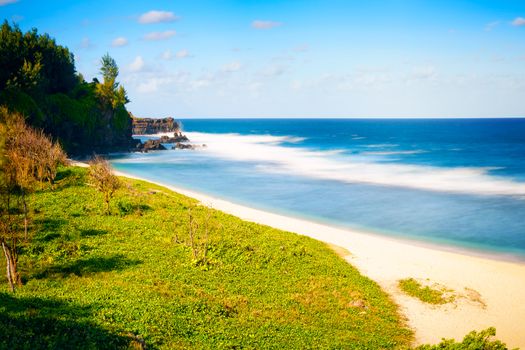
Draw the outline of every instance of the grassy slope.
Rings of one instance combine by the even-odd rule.
[[[120,191],[113,203],[114,216],[104,216],[101,195],[85,184],[85,169],[69,168],[62,172],[57,190],[37,192],[33,199],[35,233],[32,244],[23,251],[20,264],[26,284],[13,296],[4,285],[0,287],[0,328],[4,334],[0,339],[0,348],[26,345],[30,348],[78,346],[96,348],[128,346],[131,334],[143,337],[149,348],[321,348],[392,348],[410,343],[411,333],[401,323],[396,307],[374,282],[362,276],[324,244],[306,237],[247,222],[215,210],[210,223],[214,228],[210,234],[209,267],[197,266],[192,262],[188,234],[188,207],[197,204],[194,200],[149,183],[126,179],[126,187]],[[192,212],[202,224],[206,209],[197,206]]]

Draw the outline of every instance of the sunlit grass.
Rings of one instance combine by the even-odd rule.
[[[352,348],[389,349],[409,344],[412,334],[400,321],[396,306],[376,283],[363,276],[324,244],[309,238],[241,220],[230,215],[201,206],[194,200],[149,183],[127,179],[111,204],[112,216],[105,215],[101,195],[85,184],[85,168],[62,169],[57,190],[37,192],[32,199],[34,236],[31,244],[23,248],[20,264],[25,285],[14,294],[9,294],[5,286],[1,286],[0,321],[3,335],[0,339],[0,348],[31,347],[53,347],[120,348],[142,339],[151,348],[298,348]],[[199,226],[197,241],[201,248],[207,246],[206,262],[193,260],[188,233],[189,207]],[[209,238],[206,243],[203,236],[206,217],[210,212]]]

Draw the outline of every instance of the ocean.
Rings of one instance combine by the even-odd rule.
[[[495,255],[505,258],[525,260],[525,119],[188,119],[182,121],[184,132],[193,143],[207,145],[196,150],[176,150],[114,155],[112,165],[117,169],[143,178],[192,190],[258,209],[341,227],[364,230],[379,234],[478,253]]]

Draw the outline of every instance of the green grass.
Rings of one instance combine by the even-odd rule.
[[[445,304],[454,300],[453,296],[447,296],[446,294],[447,290],[442,289],[438,289],[432,288],[428,286],[422,286],[419,282],[412,278],[408,278],[399,281],[399,286],[402,291],[409,295],[417,298],[424,302],[432,304]]]
[[[137,338],[143,339],[150,349],[180,348],[225,349],[247,348],[252,349],[391,349],[409,345],[413,336],[400,319],[397,307],[376,283],[363,276],[324,244],[309,238],[248,222],[215,210],[211,210],[208,263],[197,263],[192,257],[188,234],[188,207],[202,228],[209,209],[198,205],[194,200],[149,183],[127,179],[112,203],[113,216],[104,215],[102,196],[86,184],[86,169],[68,168],[61,171],[56,191],[39,191],[32,196],[31,205],[34,211],[32,227],[34,234],[31,243],[23,247],[19,264],[25,284],[14,294],[8,293],[7,286],[0,286],[0,348],[126,348],[138,344]],[[2,260],[0,268],[6,269]]]

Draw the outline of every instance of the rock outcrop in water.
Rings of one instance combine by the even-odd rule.
[[[158,139],[151,139],[146,141],[142,143],[137,144],[135,151],[147,153],[148,151],[164,150],[168,149],[163,144],[173,144],[172,149],[194,149],[197,147],[194,145],[189,143],[189,139],[179,131],[173,134],[173,138],[167,135],[162,136]]]
[[[165,144],[172,144],[171,149],[194,149],[199,146],[191,144],[189,139],[181,132],[181,124],[170,117],[160,119],[146,118],[141,118],[133,117],[133,135],[150,135],[162,133],[169,133],[173,132],[173,136],[164,135],[157,139],[149,139],[143,143],[139,141],[134,151],[146,153],[150,151],[163,150],[167,150]]]
[[[132,123],[133,133],[135,135],[147,135],[161,133],[171,132],[180,133],[180,124],[171,117],[155,119],[156,118],[141,118],[133,117]]]
[[[147,141],[143,143],[137,144],[137,151],[146,153],[150,151],[161,150],[166,150],[166,147],[159,141],[161,140],[147,140]]]

